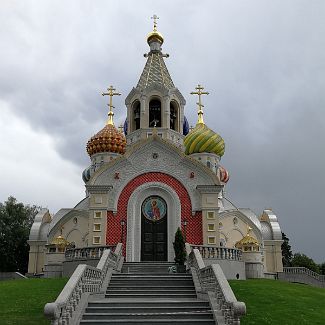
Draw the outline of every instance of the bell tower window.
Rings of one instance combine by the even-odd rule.
[[[178,128],[178,111],[177,104],[175,102],[171,102],[170,105],[170,129],[177,131],[179,131]]]
[[[141,129],[140,128],[140,103],[141,102],[137,101],[133,104],[133,120],[132,122],[133,126],[133,130]]]
[[[161,127],[161,104],[160,100],[154,99],[150,101],[149,106],[149,127]]]

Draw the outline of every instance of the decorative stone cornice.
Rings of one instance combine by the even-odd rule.
[[[92,194],[103,194],[108,192],[112,190],[113,186],[109,185],[87,185],[85,186],[88,192]]]
[[[204,194],[211,193],[215,193],[219,194],[220,193],[224,186],[222,185],[199,185],[195,188],[200,192],[198,193]]]

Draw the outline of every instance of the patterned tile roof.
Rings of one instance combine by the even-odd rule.
[[[161,52],[150,52],[145,66],[143,71],[141,75],[136,88],[140,89],[144,89],[153,84],[158,84],[167,88],[168,89],[175,88],[174,84],[163,59],[163,56]]]

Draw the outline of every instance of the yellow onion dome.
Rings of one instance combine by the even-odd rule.
[[[121,154],[125,153],[126,144],[126,140],[124,134],[116,129],[115,124],[107,124],[104,128],[92,137],[87,143],[86,149],[89,156],[92,156],[93,154],[105,152],[109,152]]]
[[[197,123],[194,129],[186,136],[184,140],[185,152],[188,155],[196,153],[204,153],[202,152],[210,153],[214,153],[220,157],[224,155],[225,149],[225,145],[224,141],[221,136],[210,129],[203,123]]]

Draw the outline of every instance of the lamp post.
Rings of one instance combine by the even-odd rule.
[[[120,222],[121,228],[121,243],[123,243],[123,239],[124,231],[125,220],[123,218]]]
[[[184,239],[186,243],[186,231],[187,221],[185,218],[182,223],[183,223],[184,229]]]

